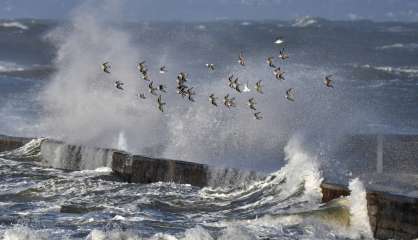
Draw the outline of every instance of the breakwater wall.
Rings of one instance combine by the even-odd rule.
[[[250,171],[244,171],[231,168],[217,168],[203,164],[167,159],[152,158],[139,155],[132,155],[125,152],[115,151],[113,154],[112,169],[115,174],[120,177],[129,182],[140,183],[149,183],[161,181],[181,183],[200,187],[213,186],[242,184],[262,178],[265,175]]]
[[[7,136],[5,135],[0,135],[0,152],[8,151],[16,149],[20,147],[21,147],[33,139],[30,138],[18,137]]]
[[[198,187],[223,185],[227,184],[231,185],[262,178],[263,176],[254,172],[217,168],[202,164],[166,159],[159,159],[137,155],[115,150],[73,145],[62,142],[47,139],[34,141],[28,138],[17,138],[0,135],[0,149],[8,154],[3,156],[11,156],[15,153],[22,154],[29,153],[28,159],[36,159],[37,164],[52,167],[71,170],[92,169],[103,166],[111,167],[115,175],[128,182],[147,183],[162,181],[168,181],[193,185]],[[418,238],[418,198],[410,197],[367,189],[367,204],[370,223],[375,237],[379,239],[413,239]],[[401,158],[418,156],[413,154],[418,148],[415,138],[409,137],[392,140],[373,136],[363,136],[361,141],[357,140],[349,146],[361,158],[360,149],[365,149],[364,157],[369,157],[375,161],[376,170],[383,170],[385,165],[381,162],[386,155],[389,160],[401,154]],[[324,182],[321,186],[323,194],[323,202],[351,194],[346,186]],[[399,153],[390,153],[393,151],[405,151],[406,156]],[[14,152],[13,148],[22,147]]]
[[[416,198],[384,192],[376,191],[368,189],[366,196],[369,220],[375,238],[380,239],[414,239],[418,238],[418,198]],[[323,202],[327,202],[334,199],[344,196],[348,196],[350,193],[347,186],[327,183],[323,183],[321,186],[323,194]]]

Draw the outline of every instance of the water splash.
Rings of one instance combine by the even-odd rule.
[[[370,225],[368,214],[366,195],[366,191],[363,184],[358,178],[354,178],[356,179],[351,180],[349,184],[349,189],[351,193],[349,197],[350,203],[350,212],[351,216],[350,221],[351,229],[352,227],[354,237],[361,237],[372,238],[373,234]]]
[[[128,146],[126,137],[124,132],[122,131],[120,132],[119,132],[117,144],[117,149],[125,151],[128,151]]]

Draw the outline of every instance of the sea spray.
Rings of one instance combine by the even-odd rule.
[[[128,151],[128,146],[126,137],[124,132],[122,131],[120,132],[119,133],[117,143],[117,149],[125,151]]]
[[[349,189],[351,192],[349,197],[350,203],[350,215],[351,213],[350,222],[350,226],[352,230],[353,237],[363,237],[372,238],[373,235],[371,229],[368,214],[366,195],[366,191],[362,182],[358,178],[352,179],[349,184]]]
[[[19,225],[17,225],[12,228],[5,231],[3,236],[3,240],[47,240],[49,239],[48,234],[33,230],[25,226]]]
[[[286,175],[289,182],[288,186],[294,187],[301,183],[305,184],[304,185],[304,195],[310,200],[316,202],[322,198],[322,192],[320,186],[323,180],[321,173],[319,169],[318,161],[316,157],[309,154],[306,149],[303,148],[302,143],[302,137],[299,135],[294,135],[290,140],[286,146],[285,150],[287,165],[282,169],[287,173]]]

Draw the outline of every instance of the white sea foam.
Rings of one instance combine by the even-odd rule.
[[[373,235],[371,229],[368,214],[366,195],[366,192],[363,183],[357,178],[354,179],[349,182],[349,189],[351,192],[349,197],[350,203],[350,226],[353,230],[352,233],[354,237],[358,237],[363,236],[363,237],[372,238]]]
[[[383,50],[398,49],[402,49],[406,50],[413,51],[418,49],[418,43],[396,43],[394,44],[386,45],[375,48],[378,50]]]
[[[292,26],[297,27],[307,27],[317,25],[318,21],[314,18],[310,16],[303,16],[305,17],[300,17],[296,19],[292,25]]]
[[[11,28],[17,28],[23,30],[28,30],[29,28],[29,27],[21,23],[16,21],[11,21],[13,22],[6,22],[0,23],[0,27]]]
[[[25,67],[16,63],[10,62],[8,62],[0,61],[0,73],[5,72],[20,71],[24,71],[25,69]]]
[[[360,67],[366,69],[373,69],[375,70],[393,74],[398,75],[406,75],[409,77],[414,77],[418,76],[418,67],[416,66],[405,67],[401,67],[381,66],[374,66],[368,64],[360,66]],[[355,65],[355,67],[359,67],[357,66]]]
[[[39,231],[35,231],[29,228],[24,226],[17,225],[13,228],[9,229],[5,231],[3,236],[3,240],[45,240],[49,239],[47,234]]]

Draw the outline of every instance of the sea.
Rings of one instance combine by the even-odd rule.
[[[327,153],[340,147],[341,137],[350,134],[417,134],[418,125],[418,23],[355,21],[333,21],[312,17],[303,17],[288,21],[270,20],[261,21],[225,20],[206,22],[122,22],[82,8],[68,20],[13,19],[0,20],[0,134],[33,137],[32,141],[16,151],[0,153],[0,238],[7,240],[34,239],[183,239],[187,240],[238,239],[372,239],[373,235],[368,222],[364,183],[344,165],[344,157],[329,157]],[[117,149],[143,155],[197,162],[219,167],[230,167],[260,172],[259,179],[248,181],[222,182],[202,188],[170,182],[159,182],[147,184],[126,183],[112,174],[109,163],[92,164],[94,154],[86,154],[84,167],[75,171],[56,164],[39,164],[43,139],[55,139],[78,145]],[[321,203],[321,182],[329,176],[343,176],[352,194],[327,204]],[[163,113],[158,109],[157,98],[148,91],[149,82],[141,78],[137,64],[144,61],[154,88],[164,84],[168,92],[158,91],[165,103]],[[179,72],[187,73],[187,84],[195,93],[193,102],[176,93],[176,78]],[[228,87],[228,78],[231,74],[251,91],[240,93]],[[277,80],[266,61],[269,56],[284,73],[285,80]],[[236,106],[229,109],[222,104],[225,94],[235,98]],[[253,96],[257,102],[256,111],[249,109],[247,102]],[[256,92],[254,85],[262,79],[263,94]],[[213,106],[207,98],[213,93],[217,98],[218,106]],[[278,59],[280,49],[290,54],[287,60]],[[105,62],[111,63],[110,73],[103,72],[101,65]],[[293,88],[294,102],[286,98],[286,91]],[[333,88],[325,86],[324,81],[331,74]],[[245,59],[245,67],[237,63],[240,53]],[[124,90],[115,88],[115,81],[122,81]],[[211,71],[204,64],[215,64],[215,70]],[[254,112],[260,112],[262,119],[255,120]],[[274,43],[279,36],[285,42],[278,45]],[[166,66],[167,72],[159,73],[160,66]],[[48,153],[58,152],[60,145]],[[142,92],[146,99],[137,97]]]

